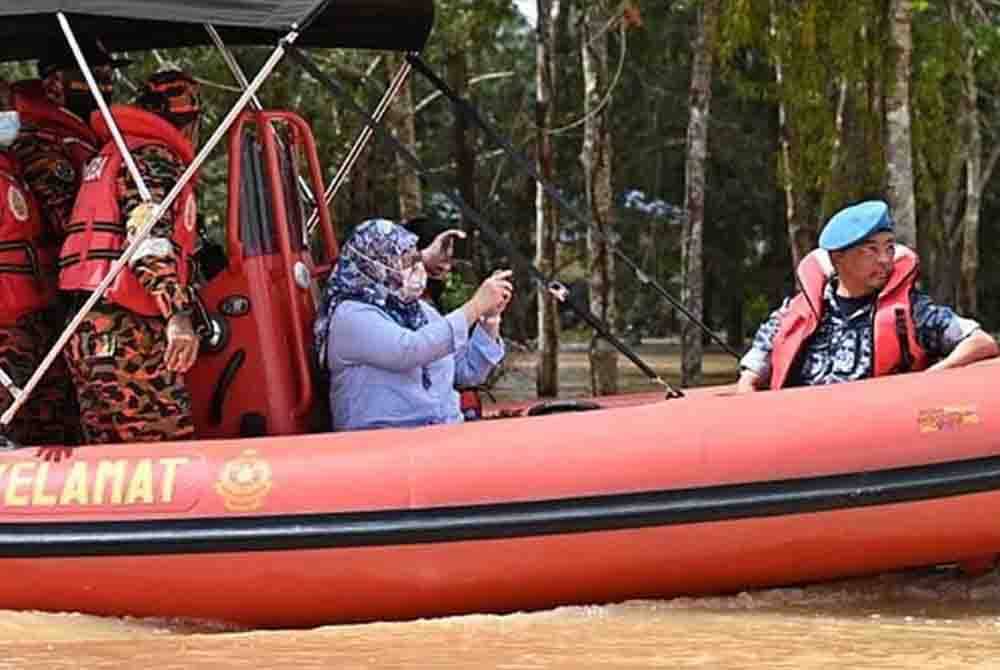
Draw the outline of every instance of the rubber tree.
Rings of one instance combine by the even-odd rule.
[[[711,120],[711,107],[713,67],[717,45],[721,0],[705,0],[700,13],[699,26],[694,43],[688,104],[689,110],[685,174],[685,216],[682,235],[682,247],[683,301],[687,309],[701,321],[704,316],[704,279],[703,262],[706,177],[709,149],[709,128]],[[703,351],[702,332],[692,323],[685,319],[681,331],[682,359],[682,386],[699,385],[702,381],[702,363]]]
[[[555,149],[551,132],[556,116],[556,92],[558,68],[558,27],[562,9],[561,0],[537,0],[535,102],[536,139],[535,158],[537,172],[550,183],[554,183],[556,162]],[[559,393],[559,362],[560,328],[558,304],[551,294],[539,291],[537,312],[539,359],[536,380],[536,389],[538,397],[556,397]],[[551,274],[557,266],[559,218],[557,208],[540,185],[536,185],[535,193],[536,237],[535,264],[546,275]]]
[[[917,248],[917,230],[911,133],[911,111],[910,98],[911,64],[913,47],[912,34],[912,0],[890,0],[888,13],[889,35],[891,47],[888,57],[892,80],[885,97],[887,196],[893,215],[897,240],[913,248]]]
[[[613,145],[610,127],[610,110],[612,95],[608,63],[609,25],[616,25],[621,22],[613,19],[609,24],[609,7],[605,2],[594,0],[582,7],[580,41],[584,96],[584,137],[580,156],[584,172],[588,210],[592,223],[587,232],[590,310],[612,329],[616,328],[617,317],[615,263],[607,240],[615,236],[614,192],[612,185]],[[618,387],[618,353],[610,343],[595,334],[591,339],[589,351],[591,389],[594,395],[616,394]]]

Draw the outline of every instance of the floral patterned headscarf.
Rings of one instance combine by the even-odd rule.
[[[381,309],[402,327],[416,331],[428,322],[419,301],[404,302],[397,297],[402,284],[402,258],[417,246],[417,236],[391,221],[384,219],[371,219],[360,224],[342,248],[336,265],[325,288],[320,310],[314,326],[314,344],[320,368],[326,369],[326,347],[331,320],[336,309],[343,301],[352,300],[373,305]]]

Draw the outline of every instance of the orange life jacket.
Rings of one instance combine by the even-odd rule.
[[[75,175],[65,175],[78,184],[84,167],[97,152],[99,140],[96,134],[86,122],[65,108],[57,106],[47,98],[41,80],[20,80],[11,87],[14,93],[15,105],[23,125],[21,133],[33,135],[43,141],[61,146],[72,163]]]
[[[34,199],[20,178],[17,164],[6,151],[0,151],[0,325],[12,325],[22,316],[46,307],[55,296],[54,269],[54,255],[39,244],[44,232],[42,220]]]
[[[887,283],[876,298],[874,317],[873,339],[874,361],[872,375],[877,376],[926,369],[929,363],[928,356],[916,338],[916,328],[912,315],[910,296],[919,274],[919,260],[916,253],[897,243],[893,270]],[[788,385],[790,371],[808,339],[817,329],[823,314],[825,289],[833,273],[833,267],[827,251],[817,249],[801,261],[797,273],[802,289],[791,301],[786,310],[773,341],[771,388],[778,389]]]
[[[118,196],[118,180],[124,161],[114,141],[107,141],[100,152],[85,168],[82,185],[75,204],[59,262],[60,269],[59,286],[62,290],[93,291],[107,275],[113,263],[127,246],[126,214],[120,211]],[[111,111],[131,153],[150,145],[166,146],[186,165],[193,161],[194,151],[192,145],[179,130],[163,118],[136,107],[117,105]],[[195,241],[196,208],[193,187],[190,182],[173,204],[174,224],[172,241],[177,258],[180,283],[187,285],[190,260]],[[118,275],[105,294],[107,300],[139,314],[158,317],[161,313],[152,296],[146,291],[129,267]],[[92,121],[99,136],[106,140],[111,136],[99,114]]]

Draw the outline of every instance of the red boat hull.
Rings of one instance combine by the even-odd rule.
[[[0,608],[204,618],[264,626],[298,626],[473,612],[500,612],[558,605],[729,591],[976,558],[1000,553],[1000,440],[996,425],[1000,401],[989,389],[1000,368],[992,362],[953,372],[917,374],[832,387],[738,396],[703,391],[685,399],[575,413],[420,429],[79,449],[60,463],[47,463],[30,450],[0,456],[0,555],[7,577],[0,581]]]

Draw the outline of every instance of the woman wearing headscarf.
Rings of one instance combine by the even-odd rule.
[[[414,426],[462,422],[455,384],[479,384],[504,357],[504,347],[499,335],[500,316],[512,296],[511,271],[498,271],[483,282],[469,301],[444,317],[421,297],[425,288],[427,275],[415,235],[389,220],[376,219],[363,222],[346,242],[326,288],[314,332],[319,363],[330,374],[330,407],[334,430]]]

